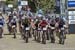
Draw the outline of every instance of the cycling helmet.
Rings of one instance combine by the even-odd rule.
[[[46,20],[46,18],[43,18],[43,20]]]
[[[42,17],[42,15],[40,14],[38,14],[38,17]]]

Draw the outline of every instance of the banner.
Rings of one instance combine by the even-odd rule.
[[[69,23],[70,24],[75,24],[75,11],[68,11],[69,17],[68,15]]]
[[[28,1],[21,1],[21,5],[28,5]]]
[[[75,7],[75,0],[68,0],[68,7]]]
[[[75,24],[75,20],[69,20],[69,24]]]
[[[8,5],[9,8],[13,8],[13,5],[11,4]]]

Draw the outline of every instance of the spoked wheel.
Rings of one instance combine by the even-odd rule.
[[[37,42],[41,42],[40,31],[38,31],[37,36]]]
[[[37,37],[36,39],[36,35],[37,31],[35,29],[34,34],[34,39],[36,42]]]
[[[50,30],[48,30],[46,34],[47,36],[47,40],[49,40],[49,36]]]
[[[55,39],[54,34],[52,29],[50,34],[51,42],[51,43],[55,43]]]
[[[21,38],[24,39],[24,29],[22,29],[21,32]]]
[[[64,46],[64,39],[60,39],[62,40],[59,40],[59,44],[63,44]]]
[[[2,28],[0,28],[0,38],[2,38]]]
[[[59,33],[61,34],[60,37],[59,44],[64,44],[65,42],[64,33],[63,32]]]
[[[47,33],[43,32],[42,37],[42,44],[46,44],[46,34]]]
[[[28,39],[29,35],[28,37],[28,31],[26,31],[25,36],[25,42],[28,43]]]
[[[14,27],[13,32],[14,38],[16,38],[16,29]]]
[[[24,33],[22,33],[21,38],[24,39]]]
[[[23,40],[24,36],[23,32],[21,32],[21,33],[21,37]]]

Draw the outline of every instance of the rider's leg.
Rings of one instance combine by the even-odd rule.
[[[53,29],[50,34],[51,42],[51,43],[55,43],[54,31]]]

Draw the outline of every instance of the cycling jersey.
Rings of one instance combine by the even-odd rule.
[[[30,23],[29,19],[26,18],[22,21],[22,25],[24,25],[24,27],[28,27],[30,24]]]
[[[59,28],[63,27],[65,23],[62,18],[59,23]]]
[[[3,26],[5,22],[4,23],[4,19],[3,16],[0,16],[0,25],[2,25]]]
[[[16,15],[15,17],[14,15],[12,21],[11,19],[11,24],[14,25],[16,25],[17,19]]]
[[[39,26],[43,27],[47,27],[45,26],[48,25],[48,23],[44,20],[40,22]]]
[[[0,19],[0,25],[2,25],[3,27],[4,23],[3,19]]]
[[[11,13],[9,16],[9,22],[12,20],[13,16]]]
[[[55,23],[56,23],[54,19],[53,18],[50,22],[50,26],[55,27]]]

